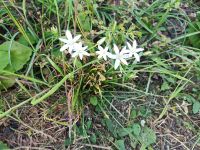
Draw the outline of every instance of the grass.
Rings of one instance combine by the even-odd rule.
[[[199,93],[200,73],[199,66],[200,48],[198,44],[200,31],[199,24],[199,4],[191,0],[173,0],[135,1],[119,0],[119,5],[117,0],[104,1],[94,0],[79,1],[65,0],[45,0],[14,2],[14,1],[0,1],[0,43],[11,41],[8,49],[9,57],[8,65],[13,62],[12,42],[16,41],[32,49],[32,54],[28,62],[24,62],[23,68],[15,71],[3,68],[0,59],[0,82],[3,83],[5,79],[14,80],[15,84],[13,86],[0,91],[0,147],[6,144],[8,148],[17,149],[117,149],[121,150],[126,149],[199,149],[199,123],[200,97]],[[61,44],[58,39],[63,36],[66,29],[70,29],[75,34],[81,34],[84,41],[88,46],[91,53],[96,52],[96,42],[101,38],[106,36],[109,42],[122,46],[127,40],[137,39],[139,46],[146,50],[140,54],[142,59],[138,64],[131,58],[128,66],[124,66],[117,70],[113,70],[113,62],[105,62],[95,59],[74,60],[68,55],[60,53]],[[0,57],[4,56],[0,47]]]

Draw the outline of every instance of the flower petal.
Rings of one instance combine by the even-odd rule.
[[[76,35],[78,36],[75,36],[73,40],[74,42],[78,41],[81,37],[81,35]]]
[[[107,56],[105,55],[103,55],[104,60],[107,61]]]
[[[103,53],[104,50],[102,46],[98,45],[99,52],[100,51],[102,51]]]
[[[106,37],[104,37],[98,41],[97,42],[98,45],[104,44],[103,43],[106,39]]]
[[[96,51],[96,54],[101,55],[103,53],[100,51]]]
[[[68,44],[64,44],[66,45],[63,45],[60,49],[61,53],[62,52],[69,48]]]
[[[98,59],[101,59],[102,57],[102,55],[100,55],[99,54]]]
[[[131,58],[133,54],[131,53],[127,54],[124,54],[123,57],[125,59]]]
[[[144,51],[144,48],[137,48],[135,52],[139,52]]]
[[[116,54],[119,54],[119,49],[115,43],[114,45],[114,50]]]
[[[106,47],[104,49],[106,53],[108,51],[109,47]]]
[[[66,37],[70,40],[74,39],[72,37],[72,36],[71,32],[68,30],[66,30],[65,35],[66,33]]]
[[[72,57],[75,57],[79,55],[77,52],[74,52],[72,55]]]
[[[135,39],[133,42],[133,46],[132,46],[134,50],[137,48],[137,43]]]
[[[132,47],[130,43],[128,42],[127,41],[127,45],[130,51],[131,49],[132,51]]]
[[[75,47],[69,46],[68,51],[70,54],[73,52],[74,48]]]
[[[116,59],[116,55],[111,54],[111,53],[108,52],[106,53],[108,57],[112,59]]]
[[[115,62],[114,68],[115,70],[119,67],[120,63],[120,60],[117,59]]]
[[[68,40],[63,38],[59,38],[59,39],[61,42],[68,43]]]
[[[133,53],[134,56],[137,62],[140,62],[140,57],[137,53]]]
[[[130,50],[127,50],[126,47],[127,46],[123,47],[123,48],[120,53],[121,54],[123,55],[124,54],[130,53]]]
[[[82,53],[83,55],[90,56],[90,55],[87,51],[83,51]]]
[[[127,61],[123,58],[120,59],[123,64],[128,65]]]
[[[83,58],[83,54],[79,54],[80,60],[84,59]]]

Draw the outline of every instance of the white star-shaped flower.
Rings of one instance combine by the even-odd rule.
[[[85,50],[89,47],[87,46],[83,47],[81,42],[77,43],[75,43],[74,46],[74,53],[72,53],[72,57],[77,57],[78,55],[81,60],[82,60],[82,59],[84,55],[89,56],[91,55]]]
[[[141,61],[140,60],[140,57],[138,53],[144,50],[143,48],[137,48],[137,44],[136,40],[134,40],[132,46],[131,45],[128,41],[127,44],[127,45],[129,49],[129,54],[131,58],[134,54],[134,56],[137,62]]]
[[[100,50],[95,52],[98,54],[98,59],[101,59],[103,56],[103,58],[106,62],[107,59],[107,56],[110,57],[108,56],[113,57],[110,55],[113,55],[109,52],[108,51],[108,47],[103,48],[103,47],[99,45],[98,48]]]
[[[80,39],[81,35],[78,35],[73,38],[73,37],[70,31],[68,30],[67,29],[65,34],[67,38],[59,38],[59,40],[65,43],[60,49],[61,52],[66,51],[64,50],[68,49],[68,52],[71,54],[73,50],[75,45],[79,39]]]
[[[126,65],[128,65],[127,61],[125,60],[130,57],[128,55],[129,51],[125,49],[127,48],[125,47],[123,47],[123,48],[120,52],[119,49],[114,43],[114,47],[115,55],[110,56],[109,54],[109,56],[110,58],[115,59],[115,63],[114,68],[115,70],[119,67],[121,62]]]

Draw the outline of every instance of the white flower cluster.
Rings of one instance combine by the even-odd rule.
[[[113,45],[113,49],[115,53],[115,54],[108,52],[109,48],[107,45],[104,49],[102,46],[102,45],[106,40],[106,38],[104,37],[97,42],[98,50],[96,53],[98,55],[98,59],[99,59],[103,58],[106,62],[107,61],[107,57],[111,59],[114,59],[115,61],[114,69],[116,70],[120,65],[120,63],[122,63],[128,66],[127,59],[133,57],[133,55],[138,63],[140,61],[140,57],[138,53],[144,50],[143,48],[137,48],[137,42],[134,40],[132,44],[132,46],[128,41],[127,44],[128,50],[125,45],[120,51],[116,44]],[[81,37],[81,35],[76,35],[78,36],[73,37],[70,31],[68,29],[66,32],[66,38],[59,38],[59,40],[65,43],[60,49],[61,52],[68,50],[68,54],[69,53],[73,56],[71,57],[75,57],[79,56],[79,57],[82,61],[83,56],[90,56],[90,55],[87,51],[88,46],[83,46],[82,42],[78,42]]]

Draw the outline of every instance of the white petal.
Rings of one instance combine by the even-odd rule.
[[[140,52],[145,50],[142,48],[137,48],[135,52]]]
[[[84,50],[82,54],[88,56],[89,56],[91,55],[87,52],[85,51]]]
[[[96,43],[99,45],[101,45],[106,39],[106,37],[105,37],[101,39]]]
[[[83,56],[82,54],[79,54],[80,60],[82,60]]]
[[[116,55],[110,54],[112,53],[107,52],[107,56],[112,59],[116,59]]]
[[[97,54],[99,55],[103,53],[100,51],[96,51],[96,55]]]
[[[74,42],[78,41],[81,37],[81,35],[76,35],[78,36],[75,36],[73,40]]]
[[[133,53],[134,56],[137,62],[139,62],[140,61],[140,57],[137,53]]]
[[[123,57],[124,58],[126,59],[132,57],[133,54],[131,53],[127,53],[129,54],[124,54]]]
[[[107,52],[109,48],[107,47],[106,47],[103,49]]]
[[[69,45],[68,47],[68,44],[64,44],[66,45],[63,45],[60,49],[61,52],[66,51],[64,50],[68,49]]]
[[[70,40],[74,39],[72,37],[72,36],[71,32],[68,30],[66,30],[66,34],[65,32],[67,38]]]
[[[132,51],[132,47],[130,43],[128,42],[127,41],[127,45],[130,51],[131,49]]]
[[[137,43],[135,39],[133,42],[133,46],[132,46],[134,50],[137,48]]]
[[[68,50],[69,53],[71,54],[73,51],[74,49],[71,45]]]
[[[100,55],[99,54],[98,59],[101,59],[102,57],[102,55]]]
[[[120,63],[120,60],[117,59],[115,62],[114,68],[115,70],[119,67]]]
[[[98,44],[98,48],[100,51],[104,51],[103,47],[99,45]]]
[[[105,55],[103,55],[104,60],[107,61],[107,56]]]
[[[114,50],[116,54],[119,54],[119,49],[115,43],[114,45]]]
[[[68,40],[63,38],[59,38],[59,39],[61,42],[68,43]]]
[[[82,48],[83,52],[84,51],[89,47],[87,46],[83,47]]]
[[[126,47],[123,47],[123,48],[120,53],[121,54],[125,54],[130,53],[130,50],[127,50]]]
[[[72,57],[75,57],[79,55],[77,52],[74,52],[72,55]]]
[[[123,64],[128,65],[127,61],[123,58],[119,59],[121,60]]]

